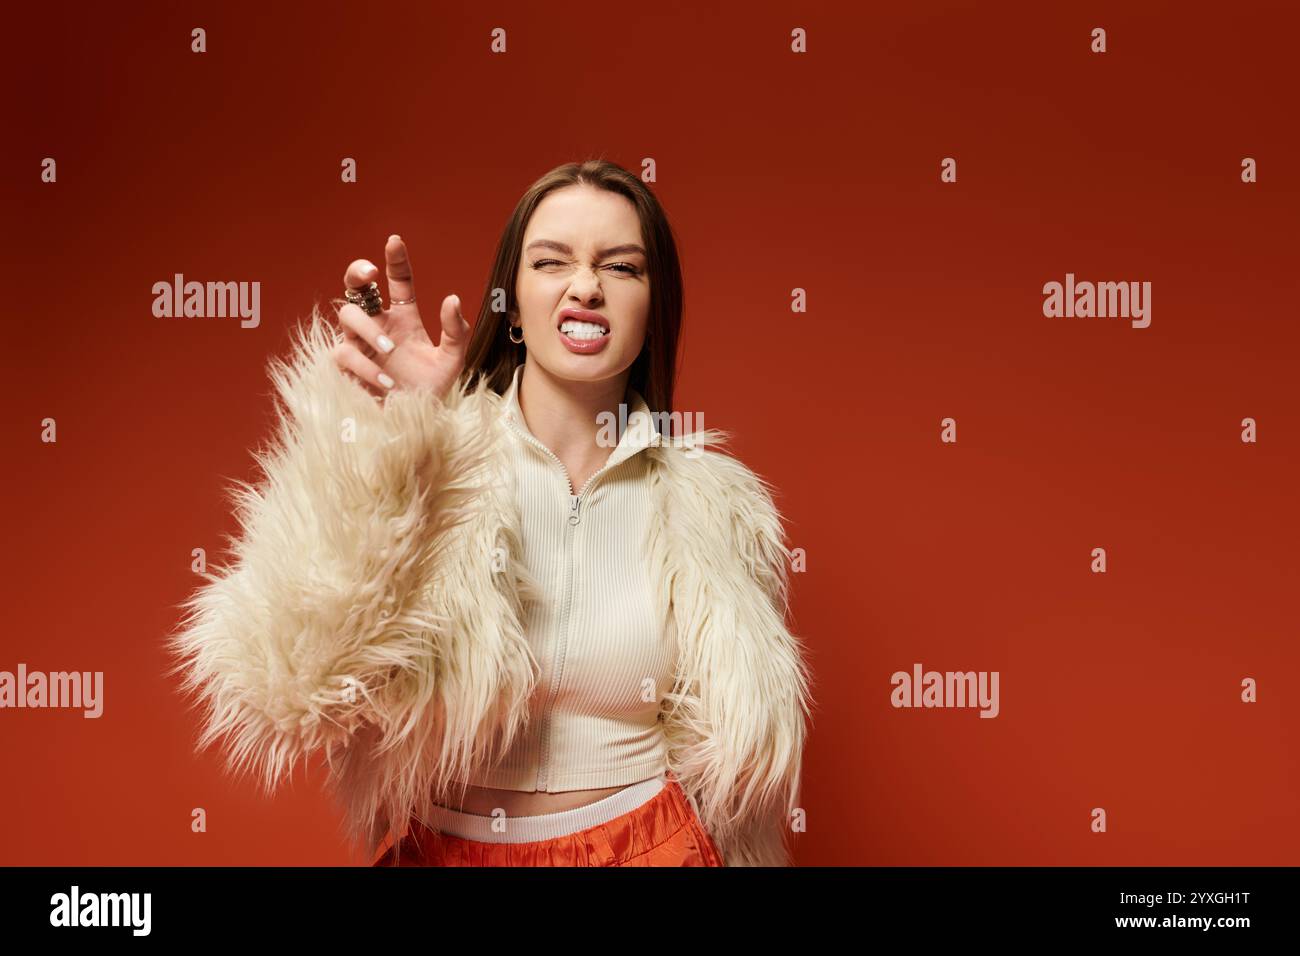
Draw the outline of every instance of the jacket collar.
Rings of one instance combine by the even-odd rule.
[[[653,419],[648,404],[640,394],[629,385],[625,403],[620,406],[618,427],[621,434],[616,447],[604,467],[611,468],[646,448],[659,445],[662,439],[653,426]],[[510,421],[520,432],[541,448],[546,448],[527,427],[518,398],[518,391],[524,366],[522,362],[514,371],[511,382],[503,397],[503,418]]]

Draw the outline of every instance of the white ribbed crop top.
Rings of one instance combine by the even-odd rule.
[[[655,435],[644,398],[629,388],[626,427],[605,465],[579,489],[572,489],[563,463],[528,430],[517,396],[524,365],[520,365],[503,399],[522,525],[523,562],[545,597],[526,606],[522,626],[541,667],[541,679],[530,703],[530,718],[501,760],[467,779],[470,785],[512,790],[556,792],[617,786],[644,780],[666,768],[666,742],[657,713],[675,675],[677,644],[669,622],[656,619],[646,541],[651,505],[645,449]]]

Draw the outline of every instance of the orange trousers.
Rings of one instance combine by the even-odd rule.
[[[570,834],[535,842],[513,843],[480,842],[434,831],[414,820],[407,835],[378,859],[373,866],[509,866],[724,866],[721,855],[686,798],[678,782],[669,774],[663,789],[645,803],[602,824]]]

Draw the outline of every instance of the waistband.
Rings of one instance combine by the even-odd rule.
[[[663,770],[659,775],[630,785],[591,804],[567,810],[533,816],[503,817],[505,833],[493,830],[494,817],[467,813],[439,805],[432,806],[428,823],[447,835],[488,843],[526,843],[552,839],[581,831],[610,821],[646,803],[665,788],[667,775]]]

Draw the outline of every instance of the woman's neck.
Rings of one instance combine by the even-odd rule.
[[[529,432],[558,457],[568,472],[576,494],[591,475],[602,467],[614,450],[613,446],[604,447],[597,440],[611,434],[611,430],[602,426],[601,412],[613,415],[615,442],[622,436],[616,433],[625,416],[619,416],[619,405],[625,401],[630,370],[610,379],[592,382],[574,381],[555,378],[540,365],[525,359],[517,397]]]

